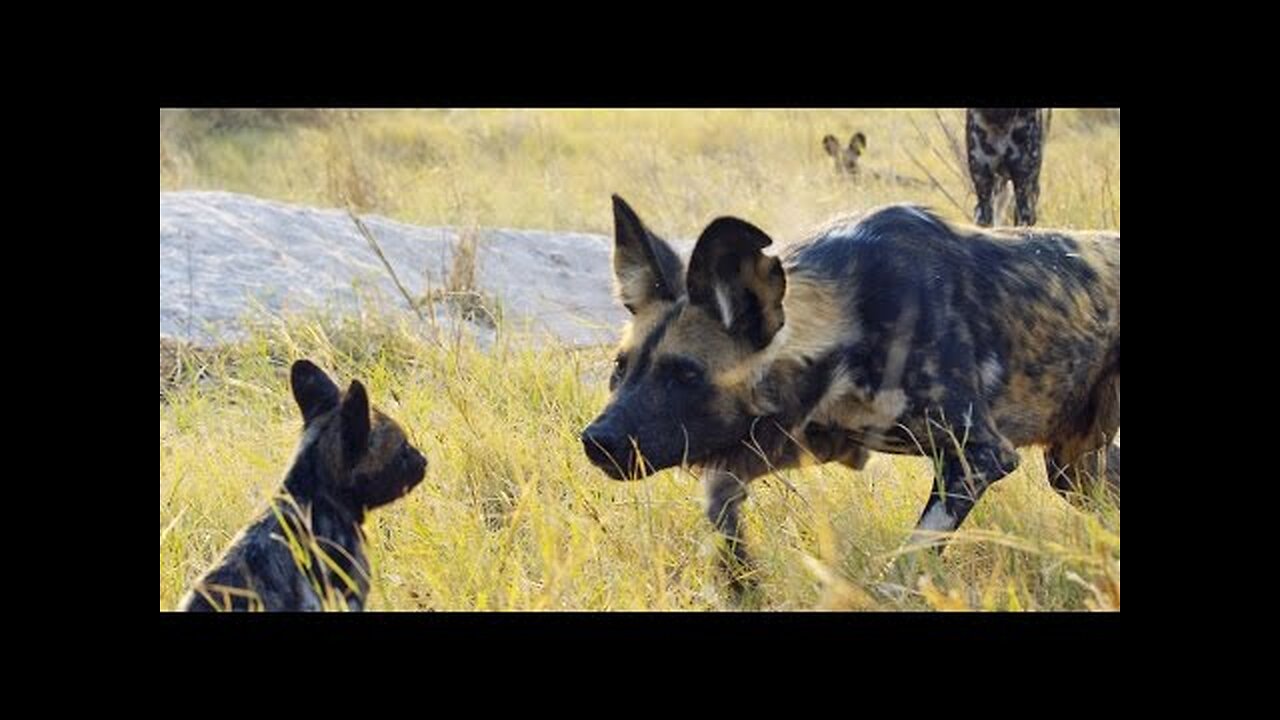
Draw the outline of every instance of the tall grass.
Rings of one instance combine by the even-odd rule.
[[[302,425],[287,386],[287,367],[294,358],[310,357],[342,380],[364,379],[375,403],[402,423],[431,461],[427,479],[403,501],[372,513],[368,522],[373,570],[371,609],[655,609],[731,607],[714,564],[715,533],[703,518],[696,480],[678,469],[633,484],[610,481],[586,461],[577,435],[604,403],[609,349],[536,348],[504,334],[487,350],[466,339],[445,341],[404,318],[363,323],[300,318],[258,328],[248,340],[192,363],[204,371],[183,373],[164,391],[160,409],[160,606],[168,609],[239,528],[265,506],[290,461]],[[894,600],[872,593],[885,563],[908,533],[931,486],[929,460],[878,456],[862,474],[831,466],[793,471],[756,483],[746,511],[746,529],[761,568],[764,607],[793,609],[819,606],[887,608],[967,607],[997,609],[1082,608],[1114,602],[1118,605],[1119,510],[1109,506],[1089,515],[1074,511],[1047,488],[1041,459],[1027,452],[1021,469],[995,486],[978,506],[942,562],[924,558],[929,586]]]

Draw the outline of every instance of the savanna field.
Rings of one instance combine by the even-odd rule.
[[[579,434],[606,404],[614,348],[535,342],[501,322],[491,343],[399,311],[354,316],[296,315],[253,324],[241,340],[196,348],[162,341],[160,423],[160,609],[168,610],[276,490],[297,446],[302,424],[288,385],[288,364],[309,357],[343,385],[355,377],[366,383],[372,402],[402,424],[430,461],[425,480],[401,501],[370,513],[366,526],[373,574],[369,610],[737,610],[715,563],[717,535],[705,518],[697,478],[677,468],[631,484],[612,481],[586,460]],[[891,202],[917,201],[956,221],[968,221],[974,202],[963,160],[963,111],[957,110],[434,111],[161,111],[160,190],[223,190],[323,208],[343,208],[425,226],[520,228],[613,234],[610,194],[620,194],[665,238],[693,238],[717,215],[749,219],[784,244],[834,216]],[[941,558],[920,552],[915,577],[884,577],[882,569],[911,531],[932,485],[931,460],[879,455],[860,473],[836,464],[783,472],[756,481],[743,511],[744,531],[759,568],[760,592],[751,609],[972,610],[1086,610],[1119,608],[1120,512],[1109,502],[1088,513],[1074,509],[1049,488],[1039,450],[1027,448],[1020,468],[985,494]],[[1056,109],[1053,113],[1040,183],[1039,227],[1120,229],[1120,132],[1118,111]],[[868,138],[860,183],[836,175],[820,140],[830,132],[844,143],[858,130]],[[474,318],[478,297],[448,307]],[[465,268],[459,268],[457,289],[465,290]]]

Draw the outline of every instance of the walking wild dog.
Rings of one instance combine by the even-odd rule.
[[[364,550],[362,524],[367,510],[385,505],[408,493],[423,479],[428,460],[410,443],[396,422],[370,406],[364,386],[354,380],[344,394],[322,370],[302,359],[291,366],[291,389],[304,419],[304,433],[292,466],[285,476],[282,490],[255,522],[240,533],[216,565],[203,576],[181,602],[178,609],[192,611],[262,609],[272,611],[322,610],[335,606],[362,611],[369,587],[369,566]]]
[[[708,224],[695,245],[686,268],[668,244],[649,230],[625,202],[614,195],[615,241],[613,260],[617,293],[632,315],[620,342],[607,406],[582,434],[586,456],[613,479],[635,479],[682,463],[702,468],[709,520],[728,538],[728,548],[741,564],[749,560],[740,540],[737,511],[751,479],[811,459],[861,468],[869,450],[934,457],[938,470],[933,490],[925,502],[912,541],[958,528],[986,488],[1019,466],[1019,446],[1043,445],[1054,489],[1075,502],[1101,478],[1094,464],[1120,426],[1120,249],[1118,233],[1015,229],[997,232],[951,226],[926,210],[906,205],[888,206],[830,226],[776,257],[761,252],[773,242],[762,230],[743,220],[724,216]]]
[[[1035,225],[1039,190],[1039,180],[1044,144],[1051,118],[1051,110],[1028,108],[1011,109],[969,109],[966,113],[966,148],[968,164],[976,195],[975,222],[982,226],[991,226],[993,221],[992,196],[1009,182],[1013,184],[1016,202],[1015,225]]]

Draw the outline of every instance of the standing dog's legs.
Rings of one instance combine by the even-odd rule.
[[[1038,166],[1032,171],[1022,174],[1015,174],[1013,180],[1016,199],[1016,215],[1015,224],[1029,226],[1035,225],[1037,219],[1036,210],[1039,193],[1038,174],[1039,170]]]
[[[970,168],[977,198],[977,203],[975,207],[975,223],[981,226],[988,227],[992,225],[993,219],[992,198],[996,181],[995,175],[989,166],[977,162],[971,159]]]

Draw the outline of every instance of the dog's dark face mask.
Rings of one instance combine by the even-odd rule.
[[[316,460],[325,470],[319,474],[329,486],[315,489],[322,490],[351,504],[351,510],[358,512],[384,505],[406,494],[424,478],[428,460],[409,440],[403,429],[393,420],[369,404],[367,393],[360,381],[353,381],[344,394],[322,370],[302,359],[294,364],[291,373],[291,385],[308,433],[315,435],[312,444],[303,451],[315,453]]]
[[[610,383],[612,395],[607,406],[583,433],[584,451],[592,462],[615,480],[637,478],[683,463],[695,463],[745,440],[759,411],[754,402],[754,379],[748,370],[782,326],[781,300],[786,284],[779,260],[759,253],[771,241],[757,228],[735,218],[721,218],[707,227],[695,246],[687,272],[666,242],[649,232],[624,202],[615,197],[615,280],[621,300],[633,316],[624,334]]]

